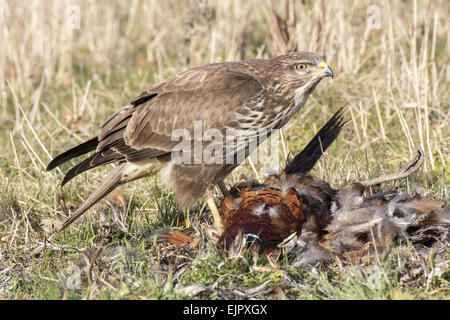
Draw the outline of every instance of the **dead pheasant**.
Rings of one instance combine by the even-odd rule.
[[[340,190],[335,190],[326,182],[309,173],[321,156],[337,137],[344,124],[341,108],[321,129],[311,141],[286,167],[280,174],[271,176],[262,184],[243,184],[232,187],[231,194],[235,197],[227,197],[221,203],[221,209],[224,219],[224,231],[218,241],[226,248],[235,247],[249,241],[258,243],[261,249],[281,247],[290,241],[292,252],[296,254],[298,265],[310,264],[329,259],[333,254],[349,257],[363,256],[373,248],[382,248],[403,234],[415,231],[427,225],[436,224],[450,227],[450,209],[444,209],[444,201],[418,196],[413,197],[401,192],[391,191],[364,197],[367,188],[384,182],[408,177],[422,166],[424,158],[422,151],[416,150],[413,159],[397,172],[367,181],[350,183]]]
[[[343,126],[342,108],[324,126],[303,150],[289,163],[281,174],[270,176],[268,180],[263,184],[246,185],[246,184],[234,186],[230,192],[236,198],[226,197],[221,204],[221,208],[224,218],[224,231],[219,241],[226,247],[231,244],[239,232],[243,232],[246,236],[264,243],[276,244],[294,232],[301,233],[302,226],[305,221],[313,221],[314,225],[321,226],[316,230],[322,230],[327,225],[329,217],[328,213],[332,198],[336,192],[327,183],[308,174],[323,153],[338,136]]]

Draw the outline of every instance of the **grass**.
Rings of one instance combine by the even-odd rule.
[[[0,297],[8,299],[180,299],[192,297],[206,299],[249,298],[276,299],[449,299],[449,248],[418,247],[411,243],[400,243],[368,265],[348,264],[337,259],[329,265],[300,270],[287,261],[255,256],[250,249],[241,259],[233,259],[209,241],[205,226],[212,221],[201,205],[187,212],[178,210],[170,193],[160,187],[157,177],[129,183],[103,201],[71,228],[53,238],[50,246],[46,240],[53,224],[60,223],[71,209],[79,205],[109,168],[100,168],[80,176],[63,189],[58,186],[67,167],[49,173],[44,170],[52,156],[94,135],[109,115],[148,88],[174,73],[204,63],[253,57],[269,57],[293,48],[318,52],[326,55],[337,77],[321,83],[300,113],[282,129],[287,153],[297,153],[336,109],[346,104],[349,123],[339,139],[326,154],[326,162],[320,162],[313,172],[338,187],[351,180],[360,180],[394,170],[400,162],[405,163],[415,147],[425,150],[426,161],[422,172],[407,180],[385,184],[385,188],[400,187],[412,192],[425,191],[435,198],[447,198],[450,181],[450,45],[450,5],[445,1],[374,2],[380,9],[380,29],[367,29],[367,8],[373,1],[299,1],[286,9],[284,1],[192,1],[186,6],[184,1],[74,1],[80,10],[80,29],[73,28],[73,8],[68,1],[32,1],[0,1],[0,40],[4,48],[0,54]],[[197,247],[169,248],[154,239],[166,229],[191,229],[202,237]],[[244,164],[227,178],[230,184],[255,174],[250,165]],[[267,167],[256,163],[258,174],[264,178]]]

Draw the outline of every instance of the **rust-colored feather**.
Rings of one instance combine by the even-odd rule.
[[[336,139],[342,126],[342,118],[338,111],[305,148],[289,163],[284,171],[267,179],[264,184],[241,185],[231,188],[236,199],[226,198],[220,205],[225,218],[224,231],[219,241],[227,248],[237,239],[251,235],[250,240],[258,239],[258,245],[263,248],[269,246],[275,247],[293,232],[297,233],[298,239],[291,252],[297,261],[293,265],[302,266],[328,261],[332,256],[339,256],[349,261],[365,262],[375,253],[380,253],[398,239],[415,233],[422,229],[432,227],[450,227],[450,208],[445,208],[445,202],[428,197],[412,196],[400,191],[381,192],[377,195],[363,196],[371,181],[377,183],[398,177],[403,178],[417,171],[423,163],[423,152],[417,151],[411,161],[395,173],[363,182],[351,182],[338,190],[333,189],[328,183],[307,173],[318,160],[322,151]],[[276,214],[271,214],[276,206]],[[325,141],[324,145],[317,141]]]

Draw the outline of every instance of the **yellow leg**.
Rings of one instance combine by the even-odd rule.
[[[220,237],[221,234],[222,236],[223,230],[223,223],[222,218],[216,205],[213,197],[209,197],[207,200],[207,204],[209,208],[212,213],[213,217],[213,223],[216,230]]]

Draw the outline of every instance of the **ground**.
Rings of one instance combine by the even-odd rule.
[[[281,299],[448,299],[450,295],[448,233],[432,245],[413,239],[405,239],[365,264],[347,263],[337,258],[331,263],[304,269],[294,268],[288,258],[278,260],[248,252],[241,258],[232,258],[207,237],[205,228],[212,220],[203,203],[188,211],[178,210],[172,196],[154,177],[125,185],[91,210],[71,228],[47,241],[52,228],[67,217],[69,210],[79,205],[110,167],[103,167],[81,175],[61,189],[59,185],[67,166],[52,172],[45,172],[45,166],[53,156],[95,135],[102,123],[116,110],[148,88],[171,75],[190,67],[212,62],[257,57],[270,57],[290,49],[307,50],[324,54],[335,73],[335,79],[322,81],[305,106],[283,129],[279,168],[283,166],[288,155],[297,153],[337,109],[346,105],[348,123],[342,134],[312,172],[337,188],[349,181],[369,178],[395,169],[407,161],[414,148],[424,149],[426,160],[422,171],[405,180],[384,184],[384,189],[401,188],[411,193],[427,193],[438,199],[447,199],[450,182],[450,64],[450,4],[445,1],[295,1],[295,7],[284,5],[292,1],[123,1],[0,1],[0,114],[0,297],[7,299],[150,299],[197,298],[201,299],[244,298]],[[264,163],[247,164],[238,168],[227,180],[230,185],[248,177],[265,176],[269,165]],[[197,240],[195,245],[169,246],[157,240],[169,230],[190,231]]]

